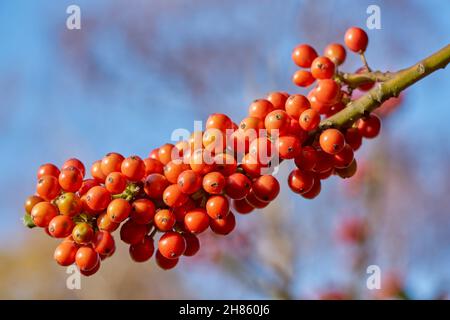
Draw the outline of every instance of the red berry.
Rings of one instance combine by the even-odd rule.
[[[150,259],[152,256],[154,252],[154,243],[152,238],[148,236],[146,236],[141,243],[134,244],[129,247],[129,253],[134,262],[144,262]]]
[[[155,259],[157,264],[161,269],[168,270],[173,268],[178,264],[179,258],[173,259],[168,259],[163,256],[160,252],[159,250],[158,250],[155,255]]]
[[[354,156],[354,153],[352,148],[350,145],[346,144],[342,150],[338,153],[334,155],[334,167],[337,168],[344,168],[349,166],[353,160]]]
[[[57,166],[53,165],[55,164],[48,163],[47,164],[41,165],[38,170],[37,177],[39,179],[43,177],[48,175],[53,177],[58,178],[60,171]]]
[[[288,184],[291,190],[296,193],[301,194],[310,191],[313,186],[314,182],[314,177],[312,173],[299,169],[294,169],[290,174],[288,178]]]
[[[346,58],[346,51],[344,47],[340,44],[336,43],[332,43],[327,46],[324,51],[324,56],[325,56],[332,60],[335,65],[338,66],[344,63],[344,62]]]
[[[186,242],[183,236],[176,232],[166,232],[160,239],[158,243],[158,249],[162,256],[168,259],[175,259],[181,256],[185,252],[186,248]]]
[[[299,67],[308,68],[310,67],[313,61],[318,55],[316,51],[310,46],[306,44],[302,44],[293,49],[292,58],[295,64],[299,66]]]
[[[317,152],[313,147],[309,146],[306,146],[302,148],[301,152],[295,159],[295,163],[297,167],[298,168],[306,171],[310,171],[315,167],[317,160]]]
[[[48,226],[49,233],[54,237],[57,238],[64,238],[70,235],[75,224],[71,218],[71,217],[64,215],[56,215],[50,222]]]
[[[371,139],[377,137],[381,129],[381,121],[379,117],[374,114],[372,114],[367,117],[359,119],[357,123],[357,127],[359,131],[363,137]]]
[[[185,216],[184,221],[184,226],[189,232],[197,234],[202,232],[206,230],[208,228],[209,224],[209,219],[208,215],[204,209],[198,208],[188,212]]]
[[[354,151],[355,151],[360,148],[360,147],[362,143],[362,136],[358,128],[356,128],[353,127],[348,129],[347,130],[345,134],[345,139],[348,145],[349,144],[351,146]]]
[[[238,200],[233,200],[233,206],[236,211],[237,212],[241,214],[247,214],[253,211],[254,209],[254,207],[248,203],[249,202],[245,199],[240,199]]]
[[[183,236],[186,242],[186,249],[184,253],[182,254],[185,256],[193,256],[199,251],[200,247],[200,242],[197,236],[193,234],[189,233],[184,233]]]
[[[329,58],[321,56],[322,57],[317,57],[312,63],[311,68],[311,72],[314,78],[319,79],[328,79],[332,77],[334,75],[335,71],[335,66],[334,64]]]
[[[350,50],[354,52],[361,53],[365,51],[367,47],[368,43],[368,37],[365,31],[360,28],[356,27],[351,27],[346,31],[344,40],[346,45]]]
[[[267,100],[271,102],[275,109],[284,109],[285,103],[287,99],[289,96],[289,94],[285,92],[272,92],[268,94],[267,99]]]
[[[236,225],[236,221],[235,216],[231,211],[227,216],[219,219],[211,219],[210,223],[210,227],[213,232],[220,235],[227,235],[233,231]]]
[[[138,224],[131,220],[127,220],[122,226],[120,232],[120,237],[122,241],[126,243],[131,245],[136,244],[142,242],[147,232],[147,227],[146,225]]]
[[[262,176],[254,180],[252,187],[252,191],[257,198],[262,201],[267,202],[273,201],[278,195],[280,191],[280,185],[277,179],[271,175],[262,175]]]
[[[214,195],[216,196],[212,196],[207,200],[206,205],[206,211],[209,216],[213,219],[218,219],[226,217],[229,213],[229,201],[224,196],[218,195]]]
[[[75,243],[71,242],[64,242],[64,241],[60,244],[59,244],[55,250],[54,254],[54,258],[59,265],[64,266],[68,266],[74,263],[75,263],[75,259],[78,248],[78,247]]]
[[[292,78],[292,82],[296,85],[300,87],[307,87],[311,85],[317,79],[315,79],[310,71],[302,70],[298,70],[293,74]]]
[[[279,155],[280,159],[292,159],[299,155],[301,151],[301,143],[300,139],[293,135],[287,135],[280,137],[277,141],[277,148]]]
[[[100,230],[95,233],[93,240],[93,247],[95,251],[101,255],[106,256],[110,256],[115,250],[115,242],[113,237],[110,232]]]
[[[241,173],[235,173],[227,177],[226,181],[225,192],[230,198],[235,199],[243,199],[248,193],[250,189],[252,184],[249,178],[243,174]]]
[[[274,107],[271,102],[265,99],[259,99],[252,102],[249,107],[248,113],[250,117],[255,117],[264,120],[267,115],[272,111],[274,110]]]
[[[340,90],[340,86],[334,80],[330,79],[325,79],[319,81],[316,88],[314,92],[314,94],[318,101],[325,104],[331,104],[329,105],[336,103],[340,96],[341,91]]]
[[[303,95],[299,94],[295,94],[293,95],[292,95],[286,100],[285,109],[288,115],[294,119],[298,120],[302,112],[310,108],[310,103],[308,99]]]
[[[345,140],[344,136],[339,130],[335,129],[328,129],[324,131],[323,131],[320,136],[320,145],[323,151],[324,151],[330,154],[336,154],[340,152],[344,147],[345,143]]]
[[[304,111],[303,111],[299,119],[299,124],[302,129],[306,131],[310,131],[315,130],[318,126],[320,122],[320,114],[316,111],[313,109],[308,109]]]
[[[100,259],[98,253],[91,247],[87,246],[83,246],[78,249],[76,254],[75,261],[81,272],[82,271],[89,271],[94,269],[99,263]]]
[[[206,174],[203,178],[203,189],[210,194],[221,194],[225,187],[226,183],[225,177],[220,173],[218,172],[213,172]]]

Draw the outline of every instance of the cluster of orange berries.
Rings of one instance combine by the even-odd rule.
[[[321,181],[335,174],[343,178],[351,177],[357,171],[353,152],[360,147],[363,137],[374,138],[380,130],[380,119],[374,115],[361,119],[352,127],[344,130],[328,129],[318,134],[311,134],[317,129],[322,117],[327,117],[345,108],[345,100],[352,97],[339,82],[334,80],[336,69],[345,59],[345,50],[340,44],[332,44],[325,50],[325,56],[319,57],[314,49],[307,45],[301,45],[294,49],[293,58],[296,64],[311,71],[299,70],[294,77],[294,82],[306,87],[318,80],[316,87],[306,96],[273,91],[266,98],[253,101],[249,107],[248,116],[237,125],[225,114],[212,114],[207,120],[204,131],[196,131],[187,139],[174,144],[165,144],[151,151],[147,158],[142,159],[138,156],[125,157],[118,153],[110,153],[92,164],[90,171],[92,178],[85,178],[85,165],[77,159],[69,159],[59,168],[53,164],[44,164],[38,169],[36,195],[30,196],[25,203],[26,214],[24,220],[29,227],[37,226],[45,229],[50,236],[63,239],[55,250],[54,257],[59,264],[65,266],[75,263],[83,275],[91,275],[98,271],[101,261],[115,253],[115,243],[112,233],[120,227],[120,239],[129,245],[130,257],[137,262],[147,261],[155,254],[156,263],[163,269],[172,269],[182,256],[194,256],[201,246],[197,235],[210,228],[216,234],[227,235],[236,227],[235,213],[248,214],[256,208],[264,208],[279,195],[280,184],[272,174],[274,169],[281,161],[293,159],[297,168],[289,174],[288,183],[291,190],[307,199],[315,198],[321,190]],[[346,44],[352,51],[363,52],[367,45],[367,35],[360,29],[351,27],[346,36]],[[155,249],[154,240],[157,232],[162,233]]]

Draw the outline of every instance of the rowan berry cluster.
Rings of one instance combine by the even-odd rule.
[[[55,249],[54,258],[62,267],[75,263],[84,275],[92,275],[100,269],[100,261],[114,255],[116,243],[111,233],[120,228],[120,239],[128,245],[131,258],[137,262],[147,261],[155,254],[156,263],[165,270],[176,266],[181,256],[194,256],[201,246],[197,235],[209,229],[220,235],[228,235],[236,226],[235,212],[246,215],[256,208],[264,208],[279,195],[280,183],[271,173],[283,161],[293,159],[297,168],[290,173],[287,183],[292,191],[308,199],[315,198],[321,191],[321,181],[334,174],[343,178],[351,177],[357,171],[353,152],[360,147],[363,138],[373,138],[380,132],[380,119],[373,114],[359,120],[350,128],[318,130],[320,121],[342,110],[351,99],[351,90],[335,79],[337,69],[346,59],[346,50],[341,44],[330,44],[321,57],[310,45],[302,44],[294,49],[292,59],[301,69],[294,74],[293,83],[305,87],[317,83],[307,96],[282,92],[272,92],[264,99],[255,100],[250,104],[247,117],[237,124],[224,114],[212,114],[207,120],[204,131],[196,131],[187,139],[174,144],[167,143],[151,151],[146,159],[135,156],[125,157],[118,153],[109,153],[89,167],[92,178],[86,178],[84,165],[79,159],[69,159],[59,168],[53,164],[44,164],[38,169],[36,194],[28,198],[25,205],[26,213],[24,220],[28,226],[42,227],[51,237],[64,239]],[[345,42],[349,50],[363,54],[368,42],[366,33],[358,28],[351,28],[346,33]],[[154,245],[157,232],[162,234]]]

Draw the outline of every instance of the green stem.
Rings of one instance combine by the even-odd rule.
[[[440,50],[410,67],[399,71],[393,74],[391,78],[383,82],[379,83],[371,90],[361,97],[351,102],[342,110],[331,117],[323,120],[319,126],[320,130],[332,127],[348,127],[361,117],[368,114],[380,106],[383,102],[392,97],[396,97],[404,90],[415,83],[441,68],[445,68],[450,61],[450,44]],[[313,132],[315,135],[317,132]]]

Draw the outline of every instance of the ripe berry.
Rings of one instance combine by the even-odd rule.
[[[249,107],[248,114],[251,117],[255,117],[264,120],[267,115],[274,110],[274,107],[271,102],[265,99],[259,99],[252,102]]]
[[[169,144],[165,144],[158,149],[158,160],[164,165],[165,165],[172,160],[172,151],[174,148],[174,146],[175,145],[167,143]]]
[[[262,137],[254,140],[250,145],[248,154],[252,157],[246,160],[254,160],[263,165],[267,165],[270,161],[275,151],[275,147],[273,143],[266,137]],[[242,161],[244,164],[244,159]]]
[[[142,179],[144,177],[145,173],[145,165],[142,159],[138,156],[132,156],[127,158],[122,162],[121,167],[121,172],[125,175],[128,180],[133,181],[138,181]]]
[[[147,227],[146,225],[138,224],[131,220],[127,220],[122,226],[120,232],[120,237],[122,241],[126,243],[131,245],[136,244],[142,242],[147,232]]]
[[[253,181],[252,190],[255,196],[260,200],[267,202],[273,201],[278,195],[280,191],[280,185],[277,179],[271,175],[263,175]]]
[[[107,214],[108,216],[113,222],[120,223],[128,218],[131,212],[131,206],[129,202],[124,199],[119,198],[111,201],[107,207]]]
[[[159,148],[157,148],[153,149],[149,154],[148,157],[152,159],[160,161],[159,158],[159,154],[158,156],[159,150]]]
[[[105,176],[108,176],[110,173],[115,172],[120,172],[122,163],[124,161],[124,157],[120,154],[118,153],[113,152],[106,154],[101,161],[101,170]]]
[[[290,135],[280,137],[277,141],[277,148],[279,155],[280,159],[292,159],[299,155],[301,151],[301,144],[300,140],[296,136]]]
[[[310,108],[310,103],[308,99],[303,95],[299,94],[294,94],[289,97],[286,101],[285,108],[286,111],[289,116],[295,119],[299,119],[300,116],[302,112]]]
[[[27,214],[31,214],[31,211],[34,206],[35,205],[40,202],[45,201],[41,197],[33,195],[27,198],[24,205],[25,210]]]
[[[73,167],[77,168],[80,172],[83,178],[84,178],[85,174],[85,167],[83,163],[79,160],[75,158],[71,158],[71,159],[66,160],[62,166],[62,170],[67,169],[65,168]]]
[[[318,55],[314,48],[306,44],[302,44],[294,48],[292,55],[292,59],[296,65],[300,66],[298,67],[308,68],[310,67],[313,61]]]
[[[348,145],[349,144],[351,146],[354,151],[355,151],[360,148],[360,147],[362,143],[362,136],[358,128],[356,128],[353,127],[348,129],[347,130],[345,134],[345,139]]]
[[[252,189],[251,189],[245,199],[252,207],[260,209],[264,208],[271,202],[260,200],[262,199],[257,198],[255,194]]]
[[[101,160],[98,160],[94,162],[91,167],[91,174],[94,179],[100,183],[102,183],[105,181],[106,177],[106,175],[102,172],[101,167]]]
[[[315,178],[314,181],[312,188],[307,192],[301,194],[301,196],[307,199],[312,199],[316,197],[317,197],[321,190],[321,180],[317,178]]]
[[[111,195],[104,187],[98,186],[96,186],[92,188],[86,193],[86,203],[90,209],[94,210],[95,211],[101,211],[106,209],[111,201]]]
[[[311,72],[304,70],[298,70],[293,74],[292,78],[292,82],[296,85],[300,87],[307,87],[311,85],[316,80],[313,76]]]
[[[152,222],[154,218],[155,214],[155,207],[154,203],[150,200],[146,199],[138,199],[132,202],[132,210],[130,216],[131,219],[135,222],[139,224],[148,224]]]
[[[90,270],[80,270],[80,273],[84,276],[88,277],[93,275],[93,274],[97,273],[100,268],[101,264],[101,259],[99,259],[98,262],[94,268]]]
[[[248,203],[246,199],[241,199],[237,200],[233,200],[233,206],[236,211],[237,212],[241,214],[247,214],[253,211],[254,209],[254,207]]]
[[[129,248],[129,253],[131,258],[136,262],[144,262],[148,260],[152,257],[153,254],[155,249],[154,247],[154,243],[152,238],[148,236],[146,236],[143,240],[142,242],[132,245]]]
[[[121,224],[112,221],[108,216],[106,213],[101,213],[97,218],[97,226],[99,230],[101,230],[111,232],[115,231],[119,226]]]
[[[184,163],[183,162],[179,160],[174,160],[176,161],[171,161],[164,166],[164,174],[168,181],[173,184],[178,182],[177,181],[178,177],[183,171],[188,170],[190,169],[189,165]]]
[[[83,182],[83,177],[80,171],[80,170],[73,166],[69,166],[62,170],[58,178],[59,183],[62,189],[68,192],[77,192],[80,188]]]
[[[197,236],[193,234],[189,233],[183,233],[183,236],[186,242],[186,249],[184,253],[182,254],[185,256],[193,256],[199,251],[200,247],[200,242]]]
[[[57,166],[53,165],[55,164],[48,163],[47,164],[41,165],[38,170],[37,177],[37,179],[39,179],[43,177],[48,175],[53,177],[58,178],[60,171]]]
[[[214,161],[216,165],[215,170],[220,173],[224,176],[226,177],[236,172],[237,167],[237,163],[235,158],[231,155],[227,153],[222,153],[215,155],[214,160]]]
[[[381,121],[379,117],[374,114],[371,114],[367,117],[359,119],[357,123],[357,127],[362,136],[369,139],[375,138],[379,133],[381,129]]]
[[[163,200],[166,205],[170,207],[178,207],[183,205],[187,202],[188,198],[188,196],[182,192],[182,191],[178,184],[173,184],[171,185],[170,185],[164,190],[163,195]]]
[[[215,166],[214,160],[210,152],[207,151],[203,149],[197,149],[192,153],[189,164],[190,164],[191,169],[195,172],[201,175],[204,175],[214,170]]]
[[[147,158],[142,161],[144,161],[145,169],[145,177],[153,173],[156,173],[163,174],[164,170],[164,166],[163,165],[159,160],[150,158]]]
[[[328,118],[332,116],[345,108],[345,104],[342,102],[340,101],[330,106],[326,114],[325,115],[326,118]]]
[[[310,191],[313,186],[314,182],[314,177],[312,173],[299,169],[294,169],[290,174],[288,178],[288,184],[291,190],[296,193],[301,194]]]
[[[256,117],[246,117],[240,122],[239,126],[239,130],[241,130],[245,132],[248,130],[255,130],[255,135],[253,136],[258,137],[259,135],[259,130],[264,129],[264,119],[263,119]]]
[[[269,101],[270,101],[275,109],[284,109],[285,103],[287,99],[289,96],[289,94],[285,92],[272,92],[268,94],[267,99]]]
[[[91,225],[85,222],[80,222],[82,223],[79,223],[73,228],[72,233],[72,237],[75,242],[79,244],[86,244],[90,243],[93,238],[94,234],[94,231]]]
[[[334,165],[334,160],[333,155],[323,151],[324,150],[317,150],[317,154],[316,152],[317,158],[316,165],[314,166],[313,171],[317,173],[321,173],[330,170]]]
[[[156,174],[150,174],[144,181],[144,191],[150,198],[155,199],[162,199],[163,192],[170,183],[167,180],[164,175],[155,173]]]
[[[250,189],[252,184],[249,178],[243,174],[241,173],[235,173],[231,175],[226,179],[225,193],[231,198],[234,199],[243,199],[248,193]]]
[[[93,240],[93,247],[95,251],[101,255],[106,256],[110,256],[115,250],[115,242],[113,237],[110,232],[100,230],[95,233]]]
[[[289,128],[289,115],[283,110],[275,110],[271,112],[265,117],[264,124],[266,129],[269,134],[273,136],[276,132],[273,130],[278,130],[278,136],[280,136],[286,134]]]
[[[206,122],[206,129],[218,129],[224,132],[228,129],[232,129],[232,123],[231,119],[227,116],[223,114],[217,113],[213,114],[211,114],[208,118]]]
[[[226,147],[226,134],[218,129],[211,128],[206,130],[205,131],[202,138],[202,143],[204,148],[211,153],[214,154],[222,153],[223,151]]]
[[[74,263],[75,261],[76,254],[78,249],[77,245],[72,242],[64,242],[63,240],[63,242],[59,244],[56,248],[54,252],[54,258],[59,265],[64,266],[68,266]]]
[[[202,181],[203,188],[205,191],[211,194],[221,194],[226,184],[225,178],[221,173],[217,172],[210,172],[203,177],[203,183]]]
[[[171,231],[174,226],[176,222],[176,218],[174,214],[171,210],[165,209],[161,209],[156,212],[154,219],[154,225],[161,231]]]
[[[46,228],[49,224],[52,219],[58,214],[57,208],[52,204],[49,202],[39,202],[32,208],[31,213],[31,217],[33,221],[34,224],[39,227]]]
[[[201,188],[202,184],[202,180],[201,176],[192,170],[188,170],[184,171],[178,176],[177,183],[180,188],[181,191],[186,194],[192,194],[196,192]]]
[[[60,191],[60,186],[56,177],[48,175],[45,175],[38,179],[37,185],[36,187],[36,191],[39,196],[45,200],[52,200],[57,197]]]
[[[105,188],[112,194],[118,194],[122,193],[125,189],[127,185],[127,178],[120,172],[112,172],[106,177],[105,184]]]
[[[163,256],[160,252],[161,251],[157,250],[155,257],[156,262],[159,267],[164,270],[168,270],[174,268],[178,263],[179,259],[168,259]]]
[[[320,114],[327,114],[329,111],[331,107],[332,103],[326,103],[320,102],[317,98],[315,94],[316,90],[314,89],[308,93],[308,98],[310,102],[311,106],[312,109],[316,111]]]
[[[346,58],[346,51],[344,47],[340,44],[336,43],[332,43],[327,46],[324,51],[324,56],[328,57],[336,66],[343,64]]]
[[[315,149],[313,147],[309,146],[304,146],[306,147],[303,147],[300,153],[295,159],[295,163],[296,167],[305,171],[310,171],[315,167],[317,160],[317,153]]]
[[[89,271],[94,269],[99,263],[99,256],[97,252],[92,248],[88,246],[83,246],[78,249],[76,255],[75,261],[81,272],[82,271]]]
[[[99,182],[97,180],[93,179],[85,179],[82,184],[79,190],[78,189],[78,193],[80,197],[87,193],[91,188],[95,186],[99,186]]]
[[[301,128],[306,131],[310,131],[315,130],[318,126],[320,122],[320,116],[318,112],[313,109],[308,109],[304,111],[303,111],[301,115],[300,114],[299,123]]]
[[[74,223],[70,217],[69,216],[61,215],[56,215],[49,223],[48,228],[50,235],[56,238],[64,238],[70,235],[74,227]]]
[[[258,161],[256,157],[252,156],[252,154],[248,152],[242,159],[241,167],[249,177],[253,178],[258,177],[262,174],[263,168],[265,168],[270,162],[271,157],[267,160],[268,157],[266,153],[265,158],[266,159],[259,158],[263,161]],[[264,151],[260,153],[264,154]]]
[[[356,27],[351,27],[346,31],[344,40],[346,45],[350,50],[354,52],[361,53],[365,51],[367,47],[368,43],[368,37],[365,31],[360,28]]]
[[[185,252],[186,248],[186,242],[183,236],[176,232],[166,232],[160,239],[158,243],[158,249],[162,256],[168,259],[175,259],[181,256]]]
[[[357,163],[355,159],[353,159],[353,160],[349,166],[345,168],[337,168],[335,169],[335,173],[340,177],[344,179],[352,177],[356,172],[357,170]]]
[[[325,104],[333,104],[337,102],[340,96],[341,90],[340,91],[340,86],[334,80],[330,79],[325,79],[319,81],[316,88],[314,92],[314,94],[318,101]]]
[[[209,219],[208,215],[204,209],[197,208],[188,212],[185,216],[184,222],[184,226],[186,230],[192,233],[198,234],[204,231],[208,228],[209,224]]]
[[[323,131],[320,136],[320,145],[323,151],[324,151],[330,154],[336,154],[340,152],[344,147],[345,143],[345,140],[344,136],[339,130],[335,129],[328,129],[324,131]]]
[[[353,150],[350,145],[346,144],[342,150],[338,153],[334,155],[334,167],[337,168],[344,168],[349,166],[354,158],[354,154]]]
[[[213,219],[218,219],[226,217],[229,213],[230,208],[229,207],[229,201],[224,196],[218,195],[214,195],[216,196],[212,196],[207,200],[206,205],[206,211],[209,216]]]
[[[312,63],[311,68],[311,72],[314,78],[319,79],[328,79],[332,77],[334,75],[335,71],[335,66],[334,64],[329,58],[321,56],[322,57],[317,57]]]
[[[236,225],[236,221],[235,216],[232,212],[228,212],[230,213],[225,217],[217,219],[211,219],[210,222],[210,227],[213,232],[220,235],[227,235],[233,231]]]

